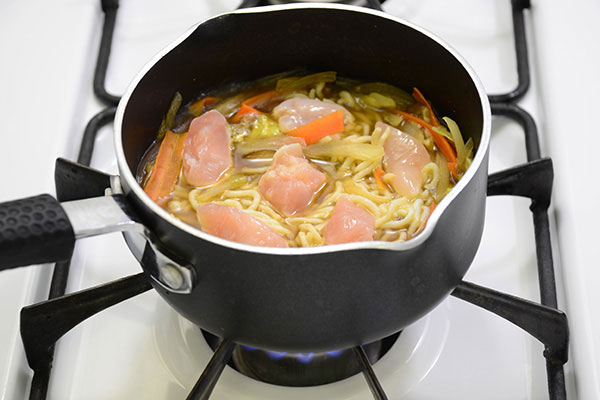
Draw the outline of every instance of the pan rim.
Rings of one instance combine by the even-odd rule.
[[[305,255],[368,249],[378,250],[405,251],[418,247],[431,236],[444,212],[470,182],[486,160],[491,134],[491,110],[487,95],[480,80],[463,56],[447,43],[432,33],[419,26],[397,17],[392,16],[384,12],[357,6],[326,3],[301,3],[297,4],[275,5],[242,9],[219,14],[195,24],[150,59],[137,74],[127,88],[118,105],[114,122],[114,144],[121,180],[134,195],[156,216],[192,236],[218,245],[241,251],[277,255]],[[158,61],[188,38],[199,26],[209,21],[233,14],[252,14],[292,10],[297,9],[327,9],[348,11],[374,15],[408,27],[431,39],[451,54],[467,72],[479,95],[483,121],[481,139],[472,163],[456,186],[445,196],[432,213],[427,224],[421,233],[407,241],[395,242],[378,241],[349,243],[311,247],[280,248],[255,246],[227,240],[209,234],[182,221],[171,215],[147,196],[130,169],[126,159],[122,142],[122,126],[125,110],[131,96],[139,83]]]

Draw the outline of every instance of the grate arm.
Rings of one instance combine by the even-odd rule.
[[[52,356],[51,350],[58,339],[74,327],[88,318],[107,308],[151,289],[149,281],[143,273],[128,277],[105,284],[25,307],[21,310],[20,321],[20,327],[21,335],[29,365],[33,370],[37,370],[39,366],[48,361]]]
[[[372,393],[375,400],[388,400],[387,395],[386,395],[373,370],[369,360],[362,346],[356,346],[354,350],[357,360],[361,368],[363,374]]]
[[[468,282],[463,281],[451,294],[456,297],[483,308],[494,313],[518,326],[542,342],[547,347],[543,354],[550,362],[561,364],[567,363],[568,357],[569,330],[566,316],[562,311],[538,304],[534,302],[487,288]]]
[[[488,178],[488,183],[487,192],[488,196],[503,195],[520,196],[530,198],[533,206],[547,209],[550,203],[553,183],[553,166],[551,158],[543,158],[533,161],[491,174]],[[535,185],[530,183],[535,181]]]
[[[208,400],[224,368],[231,358],[235,345],[231,340],[225,339],[219,346],[203,372],[191,391],[186,400]]]

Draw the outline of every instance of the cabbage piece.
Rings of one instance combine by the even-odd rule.
[[[290,136],[272,136],[270,137],[266,137],[247,140],[238,144],[235,151],[235,155],[243,157],[249,154],[266,150],[275,151],[286,145],[296,143],[305,144],[304,139]]]
[[[388,96],[383,95],[377,92],[372,92],[367,95],[360,95],[358,96],[362,101],[365,104],[369,106],[377,109],[390,108],[396,108],[396,101],[392,98]]]
[[[473,138],[469,138],[465,144],[465,150],[467,155],[463,165],[459,165],[459,169],[460,167],[464,172],[470,166],[472,159],[472,154],[474,147],[474,143],[472,139]]]
[[[337,158],[350,158],[358,160],[375,162],[379,160],[383,157],[384,153],[382,146],[363,143],[347,143],[337,140],[333,140],[325,143],[320,142],[306,147],[304,151],[305,156],[312,158],[320,158],[324,157]]]
[[[302,89],[311,86],[315,85],[321,82],[336,82],[336,71],[327,71],[309,75],[302,77],[294,77],[279,79],[276,85],[276,91],[292,91]]]
[[[178,92],[176,92],[171,102],[168,110],[166,114],[163,118],[157,134],[157,140],[161,140],[165,135],[167,130],[172,129],[174,124],[176,115],[182,103],[182,95]]]
[[[397,107],[401,107],[404,108],[415,103],[414,98],[407,92],[403,90],[392,85],[387,84],[382,82],[373,82],[369,83],[365,83],[357,85],[353,89],[357,92],[363,94],[369,94],[373,92],[379,93],[381,95],[386,96],[394,100]]]
[[[231,116],[236,111],[239,109],[241,102],[245,100],[248,96],[248,92],[242,92],[233,96],[226,98],[219,102],[215,105],[214,109],[218,111],[227,118]]]
[[[454,139],[451,133],[444,127],[440,125],[441,126],[433,127],[433,130],[440,135],[448,139],[453,142],[454,142]]]
[[[404,121],[404,118],[400,115],[388,112],[384,112],[383,115],[383,120],[390,125],[391,125],[396,128]]]
[[[447,160],[441,153],[437,153],[435,157],[435,163],[437,164],[439,173],[439,179],[435,191],[435,196],[434,196],[436,203],[439,203],[442,199],[447,193],[449,189],[450,185],[450,174]]]
[[[473,149],[473,142],[471,139],[471,143],[468,147],[466,146],[459,128],[457,124],[451,119],[447,117],[443,117],[443,119],[446,123],[449,129],[452,136],[452,140],[455,146],[457,154],[457,166],[460,170],[465,171],[468,166],[468,162],[467,161]]]
[[[267,138],[269,137],[278,136],[282,134],[278,124],[267,116],[263,114],[258,117],[255,122],[253,127],[248,136],[249,139]]]

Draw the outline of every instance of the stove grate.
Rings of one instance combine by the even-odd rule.
[[[569,332],[566,315],[557,309],[556,293],[548,215],[553,176],[551,160],[541,158],[536,124],[531,115],[514,103],[527,92],[530,82],[525,26],[524,10],[530,8],[530,0],[511,0],[518,75],[518,88],[508,93],[489,96],[494,114],[516,120],[525,129],[527,156],[529,163],[490,175],[488,183],[488,195],[516,195],[530,198],[535,229],[536,249],[542,305],[467,282],[461,282],[452,295],[495,313],[519,326],[540,340],[545,346],[544,356],[547,360],[547,369],[549,398],[553,400],[566,399],[563,364],[567,361]],[[29,400],[42,400],[46,398],[55,342],[76,325],[102,310],[150,289],[150,284],[143,273],[64,296],[70,262],[56,263],[48,301],[26,307],[21,311],[21,333],[29,365],[34,371]],[[94,79],[94,91],[97,97],[109,107],[98,114],[87,124],[78,159],[80,164],[89,165],[97,131],[113,119],[119,97],[109,94],[104,86],[119,0],[102,0],[102,7],[105,17],[100,49]],[[65,198],[79,198],[106,188],[107,175],[59,159],[57,163],[57,193]],[[234,346],[233,342],[224,339],[187,399],[208,399],[224,367],[230,359]],[[374,398],[378,400],[387,398],[360,345],[354,350]],[[93,184],[81,190],[67,189],[62,178],[73,175],[94,176],[97,187]],[[263,0],[242,0],[241,8],[262,5]],[[366,6],[381,10],[381,3],[377,0],[368,0]],[[535,178],[536,185],[524,184],[524,179]]]
[[[218,347],[210,361],[188,396],[185,400],[208,400],[223,370],[229,361],[233,353],[235,347],[235,343],[225,338]]]
[[[530,85],[530,71],[528,59],[528,51],[526,37],[526,32],[524,10],[529,9],[531,5],[530,0],[511,0],[514,37],[514,42],[516,55],[518,78],[518,83],[515,89],[507,93],[489,96],[489,100],[493,103],[506,103],[518,100],[526,93]]]
[[[382,387],[375,374],[373,370],[370,362],[362,346],[356,346],[354,350],[357,360],[361,367],[362,372],[365,378],[373,396],[374,400],[388,400],[387,396],[384,392]]]
[[[104,103],[109,106],[117,106],[121,98],[108,93],[105,87],[105,81],[112,44],[113,35],[119,4],[119,0],[101,0],[101,5],[105,16],[96,67],[94,75],[93,86],[95,95]]]

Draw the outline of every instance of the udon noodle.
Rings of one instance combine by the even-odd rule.
[[[283,238],[289,246],[307,247],[325,245],[324,230],[340,197],[345,197],[375,218],[373,240],[404,241],[416,236],[423,228],[435,205],[448,193],[470,165],[473,146],[471,139],[464,143],[456,124],[448,118],[438,121],[429,104],[417,90],[411,95],[395,87],[381,83],[360,83],[338,78],[331,72],[303,76],[267,79],[252,87],[217,97],[205,96],[179,111],[175,119],[173,114],[182,100],[175,100],[161,127],[161,136],[166,128],[186,132],[191,119],[214,109],[226,117],[231,135],[232,166],[213,184],[197,186],[186,181],[184,174],[180,171],[174,186],[167,196],[155,200],[172,215],[201,229],[196,213],[197,208],[209,203],[236,208],[264,223]],[[316,142],[303,147],[303,154],[311,165],[326,175],[327,179],[306,208],[291,215],[281,212],[260,193],[259,180],[272,165],[273,155],[289,138],[277,124],[278,118],[272,114],[275,106],[293,98],[315,99],[344,107],[344,131],[329,135]],[[387,168],[385,142],[395,132],[389,127],[397,128],[420,142],[428,152],[430,161],[420,170],[421,184],[417,191],[409,196],[398,193],[394,186],[395,174]],[[256,107],[262,113],[239,116],[242,101],[268,91],[274,94],[269,101]],[[141,185],[147,185],[154,168],[154,163],[160,140],[156,141],[141,165],[139,176]],[[440,139],[449,146],[441,150]]]

